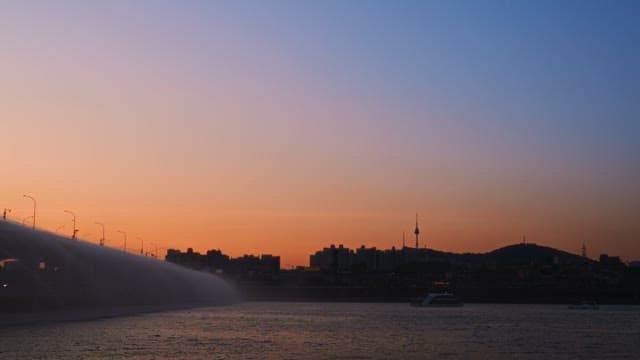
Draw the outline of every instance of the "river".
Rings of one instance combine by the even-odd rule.
[[[640,358],[640,306],[603,306],[598,310],[570,310],[561,305],[527,305],[469,304],[459,308],[416,308],[403,304],[373,303],[316,303],[248,302],[236,305],[150,313],[100,319],[5,326],[0,327],[0,359],[311,359],[397,359],[462,358],[494,359],[517,358],[521,359]]]

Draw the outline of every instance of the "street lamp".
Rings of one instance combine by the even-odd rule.
[[[25,197],[31,199],[33,202],[33,220],[32,229],[36,230],[35,229],[36,217],[36,199],[32,196],[24,194],[23,197]]]
[[[156,243],[152,242],[150,243],[154,246],[155,250],[154,252],[154,256],[157,260],[158,252],[158,247]]]
[[[3,220],[6,220],[7,213],[10,213],[11,211],[12,210],[8,208],[4,208],[3,215]]]
[[[102,237],[99,242],[100,247],[101,246],[104,246],[105,238],[105,229],[104,224],[103,224],[99,222],[95,222],[95,224],[101,226],[102,230]]]
[[[127,235],[126,232],[119,230],[116,231],[124,235],[124,251],[126,252]]]
[[[143,255],[144,243],[142,238],[141,237],[137,237],[138,241],[139,239],[141,243],[140,254]]]
[[[65,213],[68,213],[72,215],[73,217],[73,230],[71,239],[74,240],[76,239],[76,234],[78,231],[78,229],[76,227],[76,216],[73,212],[68,210],[64,210]]]

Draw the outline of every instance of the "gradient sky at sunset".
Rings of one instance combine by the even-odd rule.
[[[400,247],[404,230],[410,239],[415,213],[419,212],[425,245],[445,251],[486,251],[519,241],[524,233],[530,241],[577,253],[584,241],[592,258],[602,252],[640,260],[640,3],[636,1],[370,1],[228,1],[153,1],[55,2],[3,1],[0,7],[0,208],[13,208],[10,217],[18,222],[31,214],[31,202],[21,196],[29,193],[38,199],[38,227],[71,233],[69,209],[78,213],[79,236],[94,242],[99,238],[95,220],[106,223],[108,246],[120,246],[124,229],[132,246],[139,247],[136,236],[166,247],[204,251],[216,247],[231,255],[270,253],[282,256],[282,267],[308,263],[308,254],[332,243],[350,246]]]

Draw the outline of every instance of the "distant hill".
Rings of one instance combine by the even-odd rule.
[[[507,265],[516,265],[529,263],[533,261],[539,263],[553,263],[556,259],[561,262],[594,262],[592,260],[573,254],[549,247],[532,244],[516,244],[500,248],[485,254],[484,257],[488,260]]]
[[[520,243],[506,246],[486,253],[454,253],[428,249],[427,253],[431,259],[440,259],[454,262],[473,263],[485,263],[490,262],[505,265],[519,265],[528,264],[532,262],[541,263],[553,263],[556,259],[562,263],[573,262],[594,262],[596,261],[550,247],[533,244],[524,244]]]

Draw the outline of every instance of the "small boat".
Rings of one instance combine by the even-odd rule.
[[[580,303],[572,304],[568,306],[569,309],[576,310],[597,310],[600,308],[599,307],[595,301],[581,301]]]
[[[456,307],[463,306],[463,303],[460,298],[450,293],[447,292],[443,293],[431,293],[424,298],[412,299],[411,304],[412,306],[423,307]]]

